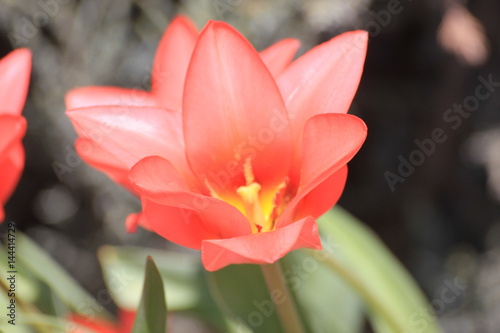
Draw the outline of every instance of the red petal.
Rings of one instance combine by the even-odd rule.
[[[294,138],[301,139],[300,134],[306,121],[314,115],[324,113],[347,113],[360,81],[366,53],[368,36],[367,31],[355,31],[342,34],[312,49],[288,66],[279,78],[278,83],[282,92],[290,117]]]
[[[126,168],[130,168],[141,159],[146,156],[155,155],[165,156],[172,162],[179,171],[186,174],[190,172],[185,159],[181,120],[180,113],[157,108],[127,106],[109,106],[107,107],[93,107],[70,110],[67,113],[80,136],[89,138],[106,150],[113,154]]]
[[[230,187],[244,184],[242,173],[242,166],[247,159],[251,160],[255,178],[262,184],[274,184],[282,181],[288,172],[291,150],[288,120],[280,94],[271,75],[255,50],[244,37],[227,24],[220,22],[211,22],[201,33],[187,74],[183,105],[183,121],[187,155],[191,166],[197,174],[218,186],[217,191],[234,190]],[[219,183],[220,178],[226,179],[223,185]]]
[[[151,156],[143,159],[133,167],[130,173],[130,179],[136,190],[141,196],[143,203],[143,211],[148,223],[154,231],[167,239],[184,246],[199,249],[202,240],[234,237],[251,233],[250,225],[247,219],[234,207],[221,200],[190,192],[188,187],[169,161],[157,156]]]
[[[21,176],[23,170],[25,157],[24,153],[24,149],[21,142],[18,142],[11,145],[8,150],[4,151],[1,156],[0,165],[0,205],[5,203],[9,198],[14,191],[18,183]]]
[[[8,149],[14,144],[21,141],[26,131],[27,124],[25,118],[21,116],[7,115],[0,115],[0,134],[1,132],[0,141],[0,161]]]
[[[138,226],[140,226],[148,230],[152,231],[151,227],[148,223],[143,213],[135,213],[133,214],[129,214],[126,219],[125,226],[126,224],[126,229],[128,233],[132,233],[136,232]]]
[[[359,118],[353,115],[339,114],[322,114],[312,118],[306,123],[303,141],[304,151],[300,184],[299,191],[303,190],[308,187],[315,186],[322,182],[352,159],[361,147],[366,138],[367,130],[365,123]]]
[[[22,116],[2,115],[0,118],[0,133],[3,133],[0,137],[0,205],[5,203],[11,195],[17,185],[24,166],[24,149],[21,141],[26,129],[26,121]]]
[[[249,235],[227,239],[213,240],[205,240],[202,244],[202,261],[205,267],[209,271],[214,271],[231,264],[245,264],[243,263],[258,264],[273,263],[285,255],[292,250],[305,247],[315,249],[321,249],[321,244],[317,224],[313,218],[308,217],[282,228],[271,232]]]
[[[25,103],[28,90],[31,70],[31,53],[29,49],[23,48],[12,52],[0,60],[0,98],[1,104],[0,109],[0,113],[6,113],[14,115],[20,115]]]
[[[367,135],[367,129],[365,123],[360,119],[352,115],[335,114],[326,114],[316,115],[307,122],[304,131],[303,146],[303,156],[299,188],[296,196],[288,206],[278,221],[278,228],[293,222],[294,211],[298,203],[308,194],[329,178],[350,161],[361,147]]]
[[[342,194],[347,178],[347,165],[345,165],[315,188],[308,193],[297,205],[295,212],[294,220],[302,219],[307,216],[311,216],[317,218],[325,213],[336,204]]]
[[[159,44],[154,61],[152,79],[152,88],[160,103],[164,107],[173,110],[180,110],[182,105],[182,99],[184,83],[188,66],[198,35],[197,29],[191,20],[184,16],[180,15],[174,19],[166,30]]]
[[[146,198],[142,200],[143,209],[143,213],[152,229],[161,236],[173,242],[183,246],[195,249],[200,249],[203,240],[208,239],[217,239],[240,236],[251,232],[249,223],[246,219],[237,209],[222,201],[208,197],[204,197],[190,193],[184,193],[180,195],[173,193],[164,196],[164,202],[168,203],[170,206],[159,203]],[[155,201],[162,201],[157,196]],[[192,209],[182,208],[183,207],[192,207]],[[200,206],[196,205],[199,201]]]
[[[119,333],[117,326],[115,324],[102,319],[98,318],[91,319],[80,315],[75,314],[71,314],[68,319],[69,322],[67,326],[68,333],[88,333],[92,332],[99,333]]]
[[[145,191],[152,195],[161,194],[165,192],[189,192],[190,188],[189,187],[172,164],[167,160],[159,156],[149,156],[144,158],[134,165],[130,171],[129,178],[131,182],[139,193],[141,193]]]
[[[276,77],[291,63],[296,52],[300,46],[300,42],[296,39],[290,38],[288,39],[284,39],[272,45],[264,50],[260,52],[260,56],[274,77]]]
[[[110,105],[149,106],[153,107],[158,105],[158,102],[153,94],[144,90],[132,89],[104,86],[89,86],[87,87],[77,88],[68,92],[65,97],[65,101],[67,109],[83,108],[84,107]]]
[[[129,181],[128,176],[129,169],[117,158],[101,146],[95,143],[93,140],[85,138],[78,138],[75,144],[76,150],[81,158],[87,163],[93,167],[103,172],[107,175],[114,181],[120,184],[133,192],[132,187]]]
[[[120,309],[119,313],[120,323],[120,333],[128,333],[132,332],[136,315],[136,313],[137,312],[128,310]]]

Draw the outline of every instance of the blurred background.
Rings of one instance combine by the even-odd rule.
[[[197,1],[133,0],[0,0],[0,58],[18,47],[29,47],[34,53],[34,67],[28,101],[24,113],[29,125],[25,139],[26,167],[18,188],[6,206],[7,221],[13,221],[48,251],[91,292],[103,287],[96,251],[103,244],[166,247],[165,241],[148,232],[125,234],[124,221],[127,214],[141,210],[138,200],[78,158],[72,146],[76,135],[64,113],[64,94],[71,88],[88,85],[108,85],[149,89],[152,62],[158,41],[169,22],[178,13],[188,14],[201,30],[208,19],[224,20],[231,23],[260,50],[285,37],[296,37],[303,42],[299,54],[345,30],[364,29],[370,32],[369,49],[363,78],[351,110],[368,124],[369,135],[365,145],[350,164],[350,176],[340,204],[375,230],[415,277],[427,294],[446,332],[497,332],[500,325],[500,23],[500,2],[493,0],[450,1],[372,0],[277,0],[203,0]],[[457,292],[453,300],[443,300],[443,291],[457,281],[466,288]],[[483,93],[488,96],[480,99],[476,89],[480,84]],[[435,130],[441,133],[436,140]]]

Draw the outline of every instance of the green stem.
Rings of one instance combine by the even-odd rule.
[[[295,304],[286,284],[279,262],[267,265],[260,265],[270,294],[277,294],[278,291],[280,295],[283,295],[283,301],[276,305],[277,313],[283,329],[285,333],[304,333],[305,331]]]
[[[378,310],[395,332],[403,332],[407,329],[401,325],[387,310],[385,306],[378,299],[365,285],[359,278],[333,256],[329,256],[325,263],[331,269],[349,284],[361,297],[370,307]],[[313,250],[305,249],[312,255],[315,254]]]

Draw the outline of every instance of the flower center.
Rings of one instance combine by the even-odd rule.
[[[246,185],[239,187],[236,192],[242,201],[244,209],[244,213],[250,222],[251,228],[253,233],[267,232],[275,229],[277,219],[281,214],[288,203],[288,200],[283,200],[283,193],[287,190],[286,181],[280,184],[271,195],[275,197],[271,197],[262,193],[262,186],[256,181],[253,173],[250,159],[247,159],[244,165],[244,174]]]
[[[237,194],[241,197],[244,206],[245,214],[249,220],[253,233],[256,233],[270,231],[271,227],[268,222],[264,214],[261,206],[259,200],[259,193],[261,189],[260,184],[254,182],[248,185],[239,187],[237,190]]]
[[[246,216],[250,223],[252,233],[256,233],[267,232],[275,230],[277,221],[279,217],[293,198],[295,193],[291,185],[290,186],[288,177],[285,177],[284,181],[277,185],[267,186],[262,186],[255,178],[252,168],[251,160],[248,157],[243,166],[243,174],[245,181],[245,185],[240,186],[233,192],[224,192],[219,189],[214,188],[209,180],[205,179],[205,185],[209,191],[212,197],[225,201],[235,207]]]

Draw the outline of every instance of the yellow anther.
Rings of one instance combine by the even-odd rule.
[[[246,185],[248,186],[254,183],[255,179],[253,172],[251,161],[251,159],[249,158],[247,158],[244,164],[244,174]]]
[[[273,199],[273,203],[272,204],[273,208],[270,214],[269,221],[270,219],[271,229],[274,229],[277,220],[281,214],[284,210],[285,207],[283,205],[287,189],[287,182],[286,180],[280,184],[276,189],[276,192]]]

